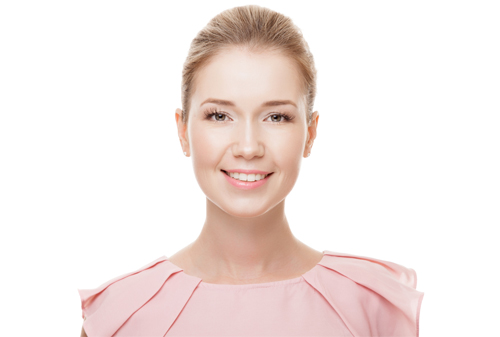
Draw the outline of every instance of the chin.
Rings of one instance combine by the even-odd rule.
[[[242,202],[240,203],[227,204],[213,203],[217,206],[223,211],[229,215],[236,217],[245,218],[253,218],[258,217],[265,214],[277,205],[270,205],[261,204],[257,205],[249,206],[247,202]]]

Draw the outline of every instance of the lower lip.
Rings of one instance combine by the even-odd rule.
[[[257,188],[265,184],[269,178],[272,174],[270,174],[265,178],[258,181],[252,182],[246,182],[242,181],[232,178],[225,173],[221,171],[224,176],[229,183],[238,188],[246,190],[253,189]]]

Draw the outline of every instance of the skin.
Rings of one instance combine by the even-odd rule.
[[[184,270],[186,274],[202,278],[203,282],[219,284],[245,284],[271,282],[299,277],[314,267],[324,255],[299,241],[292,233],[285,214],[285,199],[292,189],[298,177],[302,160],[311,150],[316,134],[319,116],[317,111],[313,114],[311,124],[307,125],[304,94],[298,68],[289,58],[276,52],[267,51],[256,53],[240,48],[231,48],[215,56],[197,75],[188,123],[184,124],[181,117],[182,110],[177,109],[175,115],[181,147],[192,160],[195,176],[206,197],[206,219],[201,232],[196,240],[170,257],[170,261]],[[240,190],[228,183],[220,169],[255,169],[273,173],[265,185],[253,190]],[[227,115],[220,122],[213,116],[207,121],[204,112],[211,107]],[[297,106],[287,104],[269,107],[262,107],[263,102],[289,100]],[[234,106],[211,103],[201,104],[210,98],[234,102]],[[277,112],[285,112],[293,117],[290,122],[271,115]],[[82,327],[81,337],[88,337]]]
[[[290,229],[285,213],[285,199],[292,189],[298,177],[302,160],[311,150],[316,134],[319,116],[317,111],[313,114],[311,124],[307,125],[304,91],[299,70],[292,60],[278,52],[267,51],[253,52],[245,48],[231,47],[214,56],[197,74],[188,121],[185,125],[181,117],[182,109],[177,109],[175,115],[181,147],[192,160],[195,176],[206,197],[206,219],[201,232],[196,240],[170,257],[171,262],[183,269],[185,273],[202,278],[203,282],[221,284],[244,284],[270,282],[298,277],[314,267],[322,259],[323,253],[309,247],[295,238]],[[253,190],[241,190],[228,183],[221,169],[255,169],[273,173],[265,185]],[[262,107],[263,102],[288,100],[294,103],[267,107]],[[214,108],[227,117],[212,116],[207,121],[205,111]],[[272,115],[277,112],[285,112],[294,117],[290,122]],[[209,98],[234,102],[234,106],[217,103],[203,103]]]

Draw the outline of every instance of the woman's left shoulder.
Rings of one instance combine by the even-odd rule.
[[[336,252],[325,250],[323,258],[314,272],[304,275],[307,282],[321,293],[333,308],[341,317],[354,336],[374,335],[387,336],[418,336],[420,308],[424,293],[416,290],[417,281],[416,272],[412,269],[393,262],[369,257]]]
[[[368,283],[374,286],[378,286],[376,280],[383,283],[379,284],[384,285],[383,281],[391,283],[397,282],[404,286],[416,289],[417,281],[417,275],[415,270],[396,263],[371,257],[335,252],[326,250],[324,253],[325,257],[321,264],[328,268],[332,268],[344,272],[363,283]]]

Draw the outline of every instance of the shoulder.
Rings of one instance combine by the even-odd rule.
[[[88,318],[92,312],[95,302],[103,292],[110,293],[127,286],[133,286],[129,283],[139,283],[149,278],[153,275],[160,272],[164,269],[162,263],[168,259],[163,256],[147,264],[136,270],[119,276],[109,280],[102,284],[98,287],[93,289],[78,289],[81,300],[82,308],[82,318]]]
[[[138,269],[114,278],[102,284],[98,287],[94,289],[78,289],[81,301],[82,316],[85,320],[83,324],[85,331],[89,337],[100,336],[110,336],[120,329],[124,329],[123,325],[133,315],[140,316],[136,313],[141,307],[145,311],[156,303],[152,300],[160,291],[164,286],[167,280],[171,278],[183,269],[181,269],[170,263],[166,257],[162,256]],[[133,325],[128,327],[133,329]]]
[[[414,270],[393,262],[368,257],[329,251],[325,251],[324,257],[319,264],[321,268],[316,268],[314,273],[304,275],[306,281],[320,292],[333,308],[341,317],[354,335],[418,336],[418,325],[420,306],[424,294],[416,290],[417,278]]]
[[[384,260],[369,257],[329,251],[325,251],[325,257],[323,265],[327,268],[332,268],[339,271],[342,271],[364,283],[372,281],[375,279],[392,283],[396,282],[402,285],[416,289],[417,281],[417,277],[416,272],[412,269],[396,263]]]

